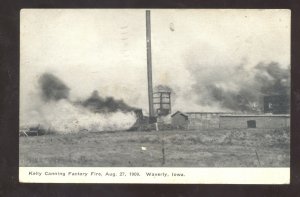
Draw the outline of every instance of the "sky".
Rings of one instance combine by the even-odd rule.
[[[20,39],[20,105],[21,111],[32,104],[37,92],[39,77],[46,72],[51,73],[60,78],[70,89],[70,96],[72,100],[87,98],[96,89],[102,97],[112,96],[118,99],[122,99],[131,106],[142,108],[146,113],[148,109],[145,9],[21,9]],[[252,10],[180,9],[172,9],[168,10],[160,9],[151,9],[153,82],[154,86],[160,84],[170,86],[175,92],[173,110],[192,111],[202,110],[209,111],[218,111],[220,106],[204,106],[199,104],[193,95],[189,96],[193,86],[199,81],[192,71],[199,70],[203,73],[198,77],[214,78],[214,72],[225,73],[241,64],[249,74],[260,61],[266,63],[275,62],[286,69],[290,64],[290,10]],[[232,72],[232,77],[236,74]]]

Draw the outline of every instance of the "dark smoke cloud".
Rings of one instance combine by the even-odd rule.
[[[88,99],[85,100],[81,102],[81,105],[87,108],[96,113],[106,113],[119,111],[126,112],[137,110],[137,108],[132,107],[128,105],[122,100],[116,100],[112,97],[102,98],[104,97],[99,96],[99,95],[98,91],[95,90]]]
[[[153,90],[155,91],[153,92],[174,92],[172,88],[166,85],[159,85],[155,86]]]
[[[47,102],[48,101],[57,101],[61,99],[68,99],[70,90],[68,86],[63,83],[62,80],[61,80],[52,74],[50,73],[45,73],[40,77],[39,82],[39,84],[41,89],[42,99]]]
[[[217,104],[223,108],[235,111],[252,112],[257,112],[262,111],[263,101],[263,97],[269,95],[284,95],[289,96],[290,92],[290,70],[282,68],[277,62],[272,62],[268,64],[260,63],[254,67],[251,71],[247,71],[244,67],[243,64],[233,67],[233,71],[229,69],[225,71],[215,70],[207,68],[199,71],[194,67],[191,73],[196,82],[192,87],[197,97],[197,102],[202,105],[209,106],[214,106]],[[233,84],[238,88],[229,89],[228,87]]]
[[[257,72],[255,76],[255,81],[256,81],[260,84],[262,84],[260,91],[265,95],[273,95],[271,94],[280,95],[289,95],[290,93],[290,70],[281,68],[279,64],[274,62],[273,62],[269,64],[266,64],[260,63],[254,68],[258,71]],[[268,76],[270,77],[266,77],[266,75]]]
[[[78,104],[89,109],[91,111],[97,113],[107,113],[120,111],[124,112],[128,112],[133,111],[138,109],[128,105],[122,100],[117,100],[112,97],[102,98],[96,90],[92,92],[90,97],[85,100],[74,102],[69,101],[71,104],[78,105]],[[57,101],[63,99],[69,99],[69,94],[70,88],[62,82],[62,80],[50,73],[45,73],[40,77],[39,82],[42,94],[42,99],[47,102],[50,101]]]

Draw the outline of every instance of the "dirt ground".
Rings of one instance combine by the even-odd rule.
[[[253,129],[247,129],[243,130],[225,130],[193,131],[175,130],[171,131],[131,132],[126,131],[68,134],[57,134],[29,137],[20,137],[20,151],[19,166],[50,167],[73,167],[77,166],[88,167],[157,167],[161,166],[170,167],[288,167],[290,164],[290,134],[288,130],[276,129],[271,130]]]

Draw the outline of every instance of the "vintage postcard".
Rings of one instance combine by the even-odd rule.
[[[201,184],[217,183],[222,184],[290,184],[290,57],[291,11],[286,9],[97,9],[22,9],[20,13],[20,116],[19,139],[19,181],[26,183],[114,183]]]

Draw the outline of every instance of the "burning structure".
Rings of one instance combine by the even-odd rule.
[[[156,116],[165,116],[171,113],[171,92],[169,91],[158,91],[153,93],[153,103]]]
[[[289,126],[287,122],[288,115],[282,116],[274,116],[261,114],[261,112],[278,114],[281,113],[288,113],[288,105],[289,101],[284,96],[272,97],[265,96],[274,93],[285,95],[288,94],[289,84],[289,76],[288,69],[281,68],[279,64],[272,62],[269,64],[260,63],[254,67],[254,71],[253,75],[248,75],[242,64],[229,73],[229,76],[220,76],[214,79],[212,75],[205,76],[202,69],[192,66],[191,68],[192,74],[197,82],[193,87],[195,95],[197,95],[199,104],[206,105],[212,105],[217,103],[224,108],[231,112],[193,112],[183,113],[179,111],[171,115],[172,121],[172,126],[176,128],[195,129],[222,128],[229,127],[224,122],[229,122],[232,127],[245,128],[267,127],[263,122],[266,122],[276,127],[284,126],[285,127]],[[152,72],[151,49],[151,36],[150,11],[146,11],[146,27],[147,49],[148,92],[149,102],[149,114],[150,118],[156,115],[157,117],[165,116],[171,113],[171,91],[158,89],[154,94],[152,88]],[[242,85],[231,89],[226,85],[225,77],[232,78],[232,72],[237,76],[244,76],[242,83],[240,77],[235,80]],[[263,104],[260,102],[265,95]],[[273,124],[274,121],[281,124]],[[261,109],[264,105],[264,110]],[[235,121],[238,125],[234,124]]]
[[[274,95],[272,96],[265,96],[264,99],[264,113],[281,114],[286,114],[290,113],[289,97],[286,95]]]
[[[197,66],[191,67],[192,73],[196,80],[196,82],[193,87],[193,93],[196,97],[199,104],[203,106],[217,106],[230,112],[187,112],[189,125],[187,129],[204,129],[221,128],[225,129],[244,128],[274,128],[289,127],[290,123],[290,70],[282,67],[277,62],[272,62],[268,64],[264,63],[260,63],[255,66],[250,74],[241,66],[235,68],[227,74],[213,73],[216,71],[210,71],[204,72]],[[239,85],[232,89],[228,88],[232,82]]]
[[[289,114],[289,99],[288,95],[289,83],[289,70],[281,68],[279,64],[273,62],[269,64],[260,63],[254,67],[251,74],[241,65],[229,69],[230,72],[220,72],[216,70],[211,71],[208,67],[205,72],[202,67],[196,63],[187,63],[188,70],[191,74],[194,83],[191,87],[190,95],[185,95],[186,97],[195,96],[194,101],[201,106],[218,106],[222,109],[241,113],[239,116],[234,113],[216,112],[186,112],[188,113],[177,112],[172,115],[172,124],[176,127],[183,125],[184,128],[195,129],[220,128],[224,126],[226,121],[231,122],[242,122],[243,127],[260,127],[259,119],[263,120],[261,112],[276,114]],[[145,125],[157,122],[156,117],[166,116],[171,114],[171,97],[172,91],[161,86],[153,91],[152,82],[151,37],[150,11],[146,11],[146,33],[147,55],[148,96],[149,102],[149,117],[144,116],[142,110],[130,106],[121,100],[117,100],[112,97],[102,98],[96,90],[86,100],[74,101],[70,101],[69,96],[70,88],[59,79],[52,74],[46,73],[41,77],[40,81],[42,104],[46,106],[34,111],[35,116],[42,125],[58,130],[79,130],[83,127],[90,129],[97,129],[101,130],[127,128],[134,125],[132,128],[141,128],[141,125]],[[117,113],[121,114],[120,119],[113,118]],[[63,114],[64,118],[60,120],[57,114]],[[125,120],[126,126],[119,123],[120,120]],[[273,116],[268,115],[269,119],[273,119]],[[279,96],[265,96],[267,95],[281,95]],[[288,116],[282,116],[285,120]],[[264,102],[260,100],[264,97]],[[243,115],[248,113],[248,117]],[[276,116],[276,121],[279,117],[280,116]]]

